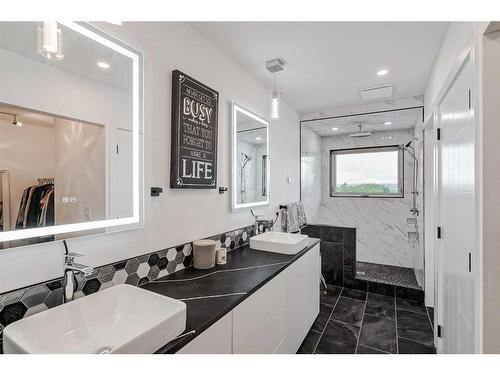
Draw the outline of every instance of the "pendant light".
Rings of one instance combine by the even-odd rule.
[[[271,119],[279,119],[280,117],[279,104],[280,106],[280,93],[277,89],[276,84],[276,73],[280,71],[284,70],[285,61],[281,58],[277,58],[272,60],[266,61],[266,68],[269,72],[273,74],[273,89],[271,95],[270,115]]]
[[[56,21],[43,21],[38,28],[38,35],[37,52],[42,56],[48,60],[62,60],[64,57],[63,52],[62,33]]]
[[[276,88],[276,73],[273,74],[274,79],[273,92],[272,90],[271,101],[271,118],[274,119],[279,119],[280,115],[279,113],[280,95]]]

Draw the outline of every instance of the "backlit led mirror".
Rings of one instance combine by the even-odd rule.
[[[140,187],[139,180],[141,119],[141,53],[85,23],[47,21],[43,22],[0,22],[0,249],[33,244],[82,235],[102,233],[135,225],[140,221]]]
[[[231,206],[233,210],[261,206],[269,204],[269,175],[270,168],[269,145],[269,125],[268,121],[236,103],[232,103],[232,175],[231,198]]]

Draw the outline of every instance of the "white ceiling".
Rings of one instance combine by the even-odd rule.
[[[128,92],[132,90],[132,60],[124,55],[117,52],[75,32],[59,24],[62,31],[64,59],[59,61],[49,61],[37,53],[37,29],[40,24],[39,22],[0,22],[0,47],[23,56],[52,66],[114,88]],[[109,63],[111,67],[105,71],[96,65],[100,61]]]
[[[303,122],[303,126],[306,126],[321,136],[334,136],[350,134],[359,131],[359,125],[362,125],[362,131],[372,132],[397,130],[414,128],[416,124],[422,120],[422,108],[412,109],[391,112],[383,112],[374,114],[353,116],[338,118],[334,119],[316,120],[308,122]],[[392,124],[385,125],[388,121]],[[333,128],[339,128],[334,131]]]
[[[283,93],[283,99],[301,113],[361,104],[359,90],[381,85],[393,84],[395,88],[393,99],[405,98],[423,94],[434,62],[447,28],[448,22],[192,22],[192,26],[235,61],[267,86],[272,88],[272,76],[265,68],[264,64],[266,60],[278,57],[284,58],[287,63],[285,70],[276,74],[278,87]],[[376,72],[383,68],[388,69],[390,73],[383,77],[376,76]]]
[[[45,113],[32,111],[18,107],[0,104],[0,120],[4,120],[10,124],[13,120],[13,115],[16,115],[18,121],[24,124],[34,125],[43,127],[54,128],[57,118],[64,118]],[[94,124],[77,120],[67,118],[65,119],[77,123],[81,123],[87,125],[102,127],[103,125],[98,124]]]
[[[252,118],[248,116],[243,113],[238,113],[237,124],[237,136],[238,140],[244,141],[249,143],[258,145],[267,143],[267,131],[266,126]]]

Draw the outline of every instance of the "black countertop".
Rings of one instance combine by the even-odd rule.
[[[191,267],[141,286],[143,288],[166,296],[184,301],[187,306],[187,313],[186,330],[177,338],[171,341],[155,353],[175,353],[231,310],[317,244],[320,240],[309,238],[307,247],[296,255],[286,255],[249,249],[248,245],[232,251],[228,253],[227,264],[218,266],[208,270],[197,270]]]

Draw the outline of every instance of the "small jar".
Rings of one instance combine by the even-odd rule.
[[[209,269],[215,267],[215,257],[216,253],[215,251],[216,243],[214,240],[210,240],[199,240],[193,241],[193,267],[196,269]]]
[[[217,265],[223,265],[227,263],[227,249],[225,248],[217,248],[216,251],[216,261]]]

